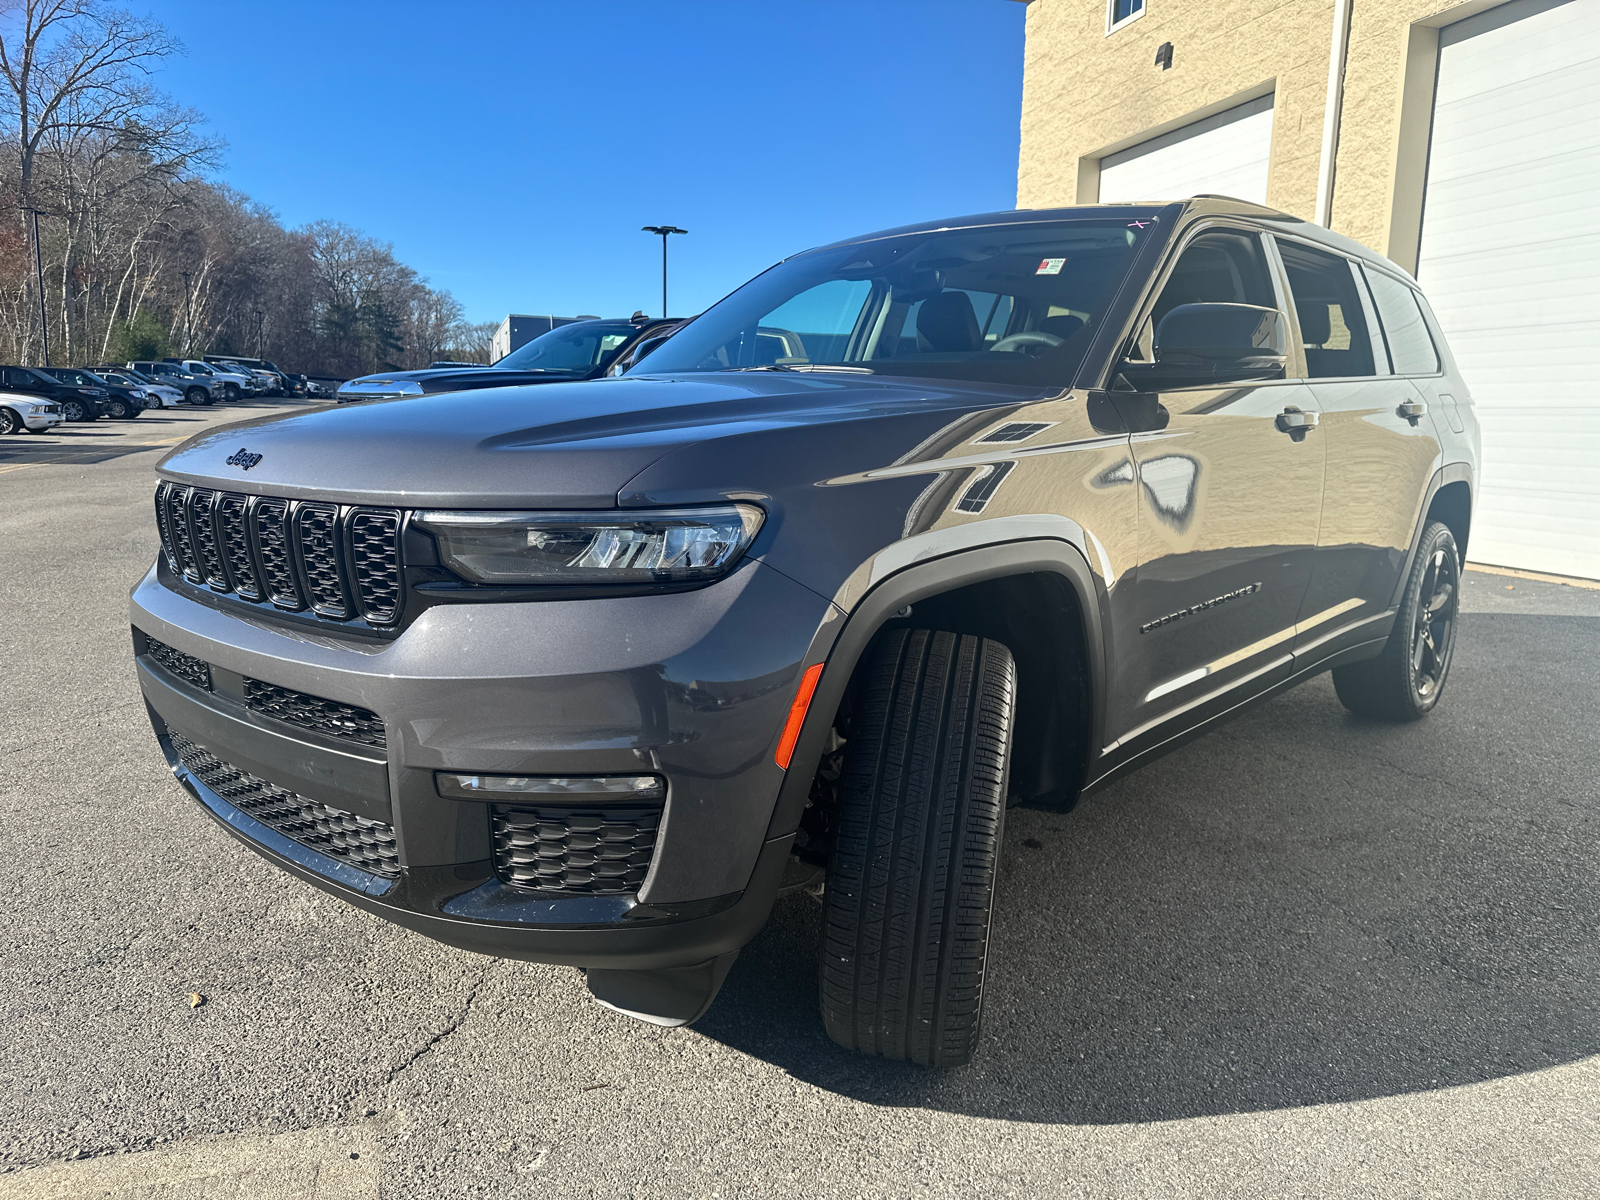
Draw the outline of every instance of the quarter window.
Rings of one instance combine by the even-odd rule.
[[[1367,326],[1360,297],[1349,260],[1298,244],[1279,240],[1278,244],[1287,274],[1305,350],[1308,378],[1333,378],[1375,375],[1372,335]]]
[[[1408,286],[1378,271],[1367,271],[1366,276],[1370,285],[1395,373],[1402,375],[1423,375],[1436,373],[1439,368],[1439,359],[1415,292]]]

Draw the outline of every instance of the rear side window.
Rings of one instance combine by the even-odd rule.
[[[1410,287],[1379,271],[1366,271],[1366,276],[1372,292],[1395,373],[1402,375],[1425,375],[1439,371],[1439,359],[1416,295]]]
[[[1280,240],[1278,244],[1287,274],[1305,350],[1308,378],[1333,378],[1375,375],[1372,339],[1349,260],[1295,243]]]

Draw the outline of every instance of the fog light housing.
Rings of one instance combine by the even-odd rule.
[[[502,775],[435,772],[436,786],[440,797],[451,799],[507,802],[574,801],[584,804],[605,803],[660,802],[666,797],[666,781],[659,775],[577,776],[548,776]]]

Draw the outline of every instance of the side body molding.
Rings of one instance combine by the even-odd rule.
[[[955,551],[907,566],[875,581],[851,609],[841,627],[833,623],[818,636],[801,665],[826,664],[779,795],[767,838],[784,836],[797,829],[832,721],[856,668],[876,633],[894,614],[929,597],[980,582],[1033,573],[1058,575],[1075,591],[1084,626],[1081,634],[1088,650],[1092,736],[1091,745],[1101,745],[1107,664],[1104,635],[1107,599],[1081,548],[1059,537],[1038,537]],[[1074,523],[1059,518],[1061,532]]]

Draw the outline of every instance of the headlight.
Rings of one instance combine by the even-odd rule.
[[[444,564],[464,578],[479,583],[570,585],[704,582],[719,578],[735,566],[760,528],[765,513],[749,503],[726,506],[621,513],[428,511],[416,513],[417,522],[435,535]]]

